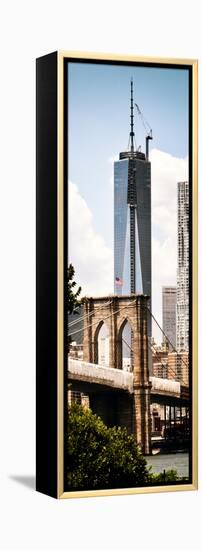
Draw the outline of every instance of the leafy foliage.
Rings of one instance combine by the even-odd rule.
[[[135,487],[149,485],[163,485],[175,483],[179,480],[176,470],[169,470],[159,474],[152,473],[150,468],[147,468],[147,463],[139,448],[135,443],[133,436],[128,436],[125,428],[118,427],[108,428],[99,417],[93,414],[91,410],[74,403],[74,406],[69,407],[68,414],[67,432],[65,438],[67,465],[66,476],[67,486],[68,490],[85,490]],[[77,313],[77,307],[85,301],[85,298],[79,299],[81,289],[80,285],[76,290],[77,283],[74,280],[75,270],[71,263],[67,270],[67,314]],[[70,341],[68,337],[67,348]]]
[[[77,284],[74,280],[75,270],[72,264],[70,264],[67,270],[67,310],[69,314],[75,313],[75,309],[80,303],[81,302],[77,299],[80,295],[81,291],[81,287],[79,286],[76,291],[76,289],[75,288]]]
[[[175,483],[181,479],[182,478],[179,478],[176,470],[172,469],[168,470],[165,470],[162,472],[158,474],[151,473],[150,476],[150,484],[153,485],[168,485],[174,483]]]
[[[83,299],[79,300],[79,297],[81,292],[81,288],[80,286],[76,289],[77,284],[74,280],[75,270],[72,264],[69,264],[69,266],[67,270],[67,286],[66,301],[67,307],[66,311],[67,317],[67,326],[68,324],[68,315],[73,313],[74,314],[78,314],[78,306],[85,300]],[[69,350],[69,346],[71,342],[71,336],[67,336],[67,353]]]
[[[149,477],[149,472],[146,467],[147,463],[138,446],[135,444],[133,436],[128,436],[125,428],[107,428],[101,419],[93,414],[91,410],[76,404],[69,408],[68,415],[68,428],[66,438],[67,464],[67,484],[68,490],[80,490],[129,487],[148,485]]]

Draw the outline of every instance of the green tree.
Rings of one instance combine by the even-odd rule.
[[[139,448],[135,443],[133,436],[128,436],[125,428],[107,428],[101,419],[94,414],[88,409],[79,405],[75,404],[68,409],[68,422],[66,438],[67,468],[66,472],[67,490],[80,490],[112,488],[119,488],[141,486],[148,484],[150,476],[146,461]]]
[[[80,295],[81,291],[80,285],[77,289],[75,288],[77,284],[74,280],[75,270],[72,264],[70,264],[67,270],[67,310],[68,314],[76,313],[76,309],[79,304],[80,306],[81,300],[78,299]]]
[[[167,485],[175,483],[180,480],[176,470],[172,469],[168,470],[163,470],[165,471],[158,473],[160,474],[151,473],[150,476],[150,484],[153,485]]]
[[[67,307],[66,311],[67,317],[67,327],[68,325],[68,315],[73,313],[74,314],[78,314],[78,306],[81,305],[81,304],[83,300],[79,298],[81,292],[81,288],[80,286],[76,289],[77,284],[74,279],[75,271],[75,270],[72,264],[69,264],[69,266],[67,270],[67,284],[66,301]],[[67,341],[67,353],[69,350],[69,345],[71,341],[71,336],[68,336]]]

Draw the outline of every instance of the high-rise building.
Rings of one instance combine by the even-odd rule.
[[[109,336],[108,338],[105,334],[104,336],[100,336],[100,337],[98,340],[98,358],[99,365],[108,366],[109,366]]]
[[[152,139],[151,131],[146,138],[146,153],[134,149],[134,116],[133,93],[133,83],[131,80],[130,128],[130,150],[119,153],[119,160],[114,163],[114,280],[114,288],[115,294],[143,293],[149,296],[151,305],[151,166],[149,160],[149,140]],[[148,324],[148,332],[151,336],[151,321],[149,317]]]
[[[153,376],[159,378],[163,379],[168,377],[168,367],[167,363],[162,363],[164,362],[159,363],[155,362],[154,364],[153,362],[153,373],[152,371]]]
[[[177,279],[177,351],[189,351],[189,182],[178,182],[178,256]]]
[[[168,355],[167,378],[169,379],[173,379],[177,381],[181,382],[182,385],[189,386],[189,354],[186,350],[185,352],[175,353],[177,352],[169,352]]]
[[[152,350],[152,375],[159,378],[167,378],[168,360],[168,348],[167,350],[165,346],[154,346]]]
[[[163,343],[168,345],[168,349],[171,351],[173,350],[173,346],[176,350],[176,300],[177,290],[175,286],[163,286],[162,289],[162,322],[164,335],[163,336]],[[166,339],[165,335],[167,336]]]

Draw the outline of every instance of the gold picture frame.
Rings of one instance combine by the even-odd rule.
[[[90,497],[171,491],[196,490],[198,486],[198,381],[198,343],[197,339],[198,323],[198,290],[197,286],[198,254],[197,216],[198,200],[198,61],[190,59],[172,59],[105,54],[98,54],[90,52],[70,52],[60,51],[37,59],[37,202],[38,213],[37,224],[38,229],[37,276],[37,341],[37,465],[36,486],[37,490],[61,499]],[[64,196],[65,176],[64,159],[65,155],[64,78],[65,61],[83,60],[117,62],[162,65],[166,67],[177,66],[185,66],[190,68],[192,76],[192,229],[192,374],[192,483],[188,484],[152,486],[116,489],[73,491],[68,492],[64,490],[64,372],[64,355],[65,351],[64,318],[65,314],[64,277],[65,270],[64,259],[64,230],[65,226],[64,213]],[[52,321],[48,321],[55,332],[54,349],[48,351],[44,343],[44,309],[47,304],[50,292],[54,292],[54,304],[52,304]],[[44,278],[44,263],[49,261],[49,273],[54,263],[54,279],[47,290]],[[51,250],[51,239],[54,239],[54,254],[49,253],[46,257],[44,236],[48,227],[50,227],[48,249]],[[49,355],[44,367],[45,348],[52,356],[52,365],[49,370]],[[40,191],[44,184],[44,178],[49,178],[50,172],[51,176],[44,192]],[[50,165],[44,172],[44,166],[50,154]],[[50,139],[52,151],[54,150],[54,161],[48,148]],[[42,303],[42,293],[47,293],[46,300]],[[48,200],[49,202],[48,213],[44,210]],[[49,434],[44,439],[44,430],[49,430]],[[48,429],[48,415],[52,424]],[[50,389],[50,397],[44,394]],[[46,108],[46,115],[53,113],[45,118],[44,108]],[[45,220],[41,221],[43,209]],[[44,408],[47,408],[44,421]],[[49,457],[51,448],[53,456]],[[57,205],[53,209],[53,202]]]

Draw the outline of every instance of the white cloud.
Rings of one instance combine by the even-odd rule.
[[[108,159],[108,161],[110,165],[110,173],[111,171],[110,178],[110,185],[113,189],[114,181],[114,162],[118,160],[119,160],[119,155],[117,154],[115,154],[111,156]]]
[[[162,314],[161,303],[162,285],[176,285],[177,259],[177,182],[188,179],[188,159],[180,159],[154,148],[150,154],[152,178],[152,306],[153,312],[158,321],[162,325]],[[102,236],[94,230],[93,216],[86,202],[80,194],[77,186],[69,181],[69,261],[75,266],[77,282],[82,286],[83,294],[94,296],[113,294],[113,251],[106,244]],[[154,325],[154,336],[161,341],[162,337]],[[113,156],[109,161],[112,166],[118,156]]]
[[[153,313],[161,325],[162,323],[162,286],[176,285],[177,263],[177,182],[187,180],[188,176],[188,158],[183,159],[175,157],[164,152],[154,149],[150,154],[152,178],[152,305]],[[159,334],[154,324],[154,336],[159,339]],[[160,339],[163,339],[161,334]]]
[[[108,160],[108,161],[113,168],[113,166],[114,162],[118,160],[119,159],[119,155],[117,154],[113,154],[115,155],[110,156]]]
[[[74,265],[76,274],[75,280],[82,286],[82,295],[92,295],[90,296],[107,295],[113,292],[113,255],[112,251],[105,243],[104,239],[95,230],[93,226],[93,216],[86,202],[79,193],[78,188],[74,183],[69,182],[69,233],[68,261]]]

